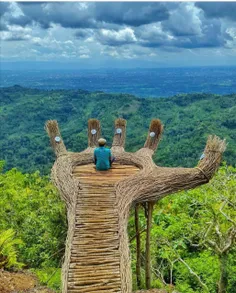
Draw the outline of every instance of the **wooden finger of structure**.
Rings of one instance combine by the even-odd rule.
[[[98,139],[99,139],[101,135],[101,131],[100,122],[96,119],[89,119],[88,122],[88,147],[94,147],[98,146]]]

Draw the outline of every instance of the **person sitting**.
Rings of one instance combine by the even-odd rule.
[[[94,160],[96,167],[96,169],[100,171],[104,171],[110,169],[112,164],[114,160],[112,157],[111,151],[110,149],[105,147],[106,143],[106,141],[104,138],[100,138],[98,141],[99,147],[94,150]]]

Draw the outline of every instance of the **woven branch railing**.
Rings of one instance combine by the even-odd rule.
[[[169,168],[157,166],[152,160],[152,156],[157,148],[163,131],[163,127],[160,120],[156,119],[151,122],[146,141],[143,148],[134,153],[125,152],[126,122],[123,118],[115,120],[115,132],[112,147],[112,153],[116,158],[116,162],[123,165],[132,165],[138,167],[140,171],[117,182],[114,186],[113,196],[114,200],[112,204],[114,208],[114,219],[117,224],[117,243],[114,241],[118,251],[118,261],[116,261],[116,267],[111,267],[107,261],[101,262],[102,254],[98,258],[100,262],[96,262],[91,256],[87,255],[88,263],[83,263],[79,256],[84,257],[83,251],[75,251],[73,244],[74,239],[80,240],[80,230],[76,228],[76,224],[78,213],[86,213],[86,210],[81,209],[78,211],[78,207],[83,206],[83,196],[81,196],[84,189],[89,190],[89,185],[85,188],[81,180],[73,175],[73,171],[76,166],[91,164],[93,161],[93,152],[101,133],[101,128],[98,120],[92,119],[88,121],[88,148],[80,153],[73,153],[67,151],[62,139],[57,122],[53,120],[47,121],[46,128],[53,148],[57,157],[54,165],[52,169],[52,179],[60,193],[67,206],[68,228],[64,263],[62,273],[62,293],[68,293],[75,292],[79,293],[86,292],[113,292],[132,293],[131,267],[127,229],[130,207],[136,203],[148,201],[157,201],[167,195],[183,190],[191,189],[208,182],[212,178],[220,163],[222,155],[226,147],[225,141],[220,139],[216,136],[209,136],[204,152],[204,156],[199,162],[197,167],[193,168]],[[117,273],[117,281],[103,281],[102,272],[109,272],[110,269]],[[88,245],[88,251],[92,251],[93,243],[83,242],[83,245]],[[91,268],[90,274],[85,273],[80,266]],[[73,257],[72,253],[76,253],[78,257],[74,264],[72,263]],[[77,268],[76,275],[71,271],[73,268]],[[101,192],[103,194],[103,186],[100,186]],[[108,238],[107,242],[113,240]],[[97,272],[99,268],[101,273]]]

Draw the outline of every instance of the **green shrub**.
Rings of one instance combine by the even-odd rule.
[[[5,173],[0,173],[0,230],[4,231],[8,229],[13,229],[17,234],[17,238],[19,238],[24,242],[19,247],[19,260],[25,263],[27,267],[33,268],[52,267],[58,267],[64,252],[64,246],[67,228],[66,227],[66,215],[64,206],[56,190],[49,181],[49,178],[45,176],[40,176],[39,171],[32,174],[23,174],[15,168]]]
[[[38,269],[30,270],[34,273],[35,273],[38,278],[41,285],[46,286],[49,288],[50,288],[59,292],[61,288],[61,269],[59,268],[47,268],[43,269]]]
[[[12,268],[22,268],[24,264],[19,262],[18,261],[18,252],[16,246],[17,246],[23,243],[20,239],[16,239],[15,237],[15,233],[12,229],[8,229],[8,230],[0,232],[0,269],[5,268],[9,269]]]

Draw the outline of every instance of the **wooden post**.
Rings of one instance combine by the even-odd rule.
[[[138,289],[141,289],[141,239],[140,234],[139,217],[139,209],[140,205],[138,204],[136,204],[135,207],[135,220],[136,238],[136,275],[137,285]]]
[[[146,288],[149,289],[151,288],[151,251],[150,246],[151,234],[152,218],[154,202],[148,202],[147,205],[147,224],[146,243],[146,261],[145,265],[146,277]]]

